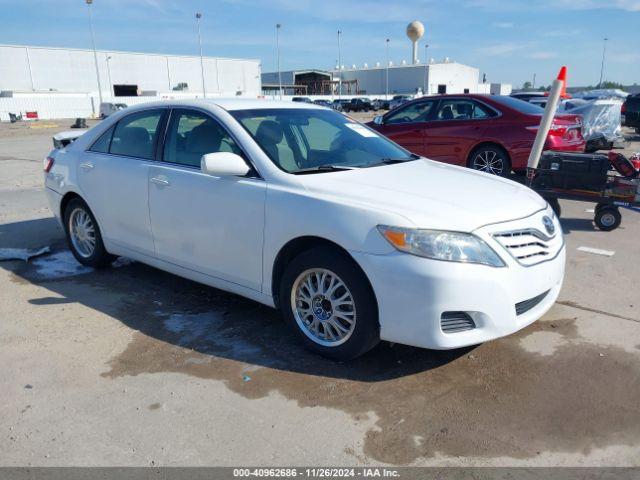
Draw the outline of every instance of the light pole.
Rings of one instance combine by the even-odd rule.
[[[277,70],[278,74],[279,94],[279,99],[282,100],[282,81],[281,77],[280,58],[279,35],[280,30],[281,28],[281,24],[279,23],[277,24],[276,25],[276,37],[277,59]]]
[[[110,88],[109,92],[109,96],[113,98],[113,86],[111,77],[110,66],[110,60],[113,58],[110,56],[106,56],[106,61],[108,74],[109,88]]]
[[[533,78],[532,89],[536,90],[535,89],[536,79],[536,73],[533,74]]]
[[[339,77],[338,82],[339,80],[338,91],[338,98],[341,99],[342,89],[342,79],[341,68],[342,70],[341,61],[341,37],[342,33],[341,30],[337,30],[338,40],[338,73]]]
[[[100,78],[97,55],[95,44],[93,24],[92,21],[92,6],[93,0],[86,0],[86,4],[88,5],[89,20],[92,44],[96,74],[98,88],[99,104],[101,105],[103,100],[102,95],[101,85]]]
[[[424,84],[423,95],[428,95],[428,70],[429,66],[428,57],[428,49],[429,45],[425,42],[425,71]]]
[[[603,49],[601,67],[600,78],[599,82],[598,87],[601,88],[603,80],[604,65],[605,61],[606,47],[606,43],[609,39],[605,37],[603,40]]]
[[[201,36],[200,19],[202,18],[202,14],[198,11],[195,15],[197,22],[198,38],[200,58],[201,69],[202,85],[203,98],[206,98],[205,78],[204,73],[203,55],[202,46]]]
[[[388,37],[386,40],[386,73],[385,94],[385,100],[388,100],[389,77],[389,44],[390,40]]]

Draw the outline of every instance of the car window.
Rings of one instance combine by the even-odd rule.
[[[530,115],[532,114],[536,115],[540,115],[543,113],[543,109],[540,107],[522,99],[508,96],[502,96],[496,95],[491,97],[494,102],[497,102],[507,107],[515,110],[521,113]]]
[[[249,133],[266,154],[279,168],[292,173],[306,169],[311,169],[324,166],[363,167],[382,164],[389,159],[402,161],[415,159],[407,151],[365,126],[332,110],[315,108],[309,109],[264,108],[253,110],[238,110],[230,112]]]
[[[258,116],[245,118],[241,123],[255,139],[259,138],[263,142],[259,142],[264,151],[272,160],[276,160],[278,164],[286,171],[292,171],[298,168],[297,164],[300,160],[302,153],[298,154],[298,160],[294,157],[294,152],[290,145],[294,144],[298,146],[293,139],[293,132],[289,129],[287,134],[290,138],[285,137],[285,132],[276,119],[275,115]]]
[[[441,101],[436,118],[438,120],[460,120],[481,119],[495,116],[495,112],[480,103],[467,99],[447,99]]]
[[[145,111],[132,114],[125,117],[116,124],[110,147],[110,153],[115,154],[147,159],[154,159],[155,147],[158,127],[165,109],[159,109],[157,110]]]
[[[241,151],[233,139],[219,123],[205,113],[189,110],[173,110],[163,153],[163,161],[200,168],[201,157],[207,153],[228,152],[241,154]]]
[[[111,140],[115,126],[112,126],[97,139],[93,144],[89,150],[93,152],[102,153],[108,153],[110,148]]]
[[[428,117],[436,101],[430,100],[421,102],[414,103],[389,114],[385,119],[386,124],[422,122],[427,121]]]

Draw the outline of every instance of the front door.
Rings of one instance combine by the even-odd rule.
[[[436,114],[428,126],[428,137],[425,143],[426,156],[432,159],[458,165],[466,166],[467,161],[466,156],[473,145],[477,144],[486,128],[486,122],[482,121],[497,115],[494,111],[480,103],[468,98],[448,98],[441,100]]]
[[[433,100],[425,100],[409,104],[387,114],[384,118],[384,124],[377,129],[383,134],[409,151],[418,155],[426,156],[425,148],[426,136],[428,135],[426,123],[430,116],[433,107],[436,102]]]
[[[260,291],[262,282],[262,249],[266,184],[262,179],[253,177],[215,177],[201,173],[200,160],[203,154],[225,151],[242,154],[236,143],[223,127],[207,113],[189,109],[174,109],[171,113],[161,162],[148,170],[150,216],[157,257],[173,264]]]
[[[86,153],[78,167],[78,181],[84,197],[100,225],[102,235],[106,242],[115,244],[151,256],[155,253],[149,219],[148,190],[148,168],[153,165],[163,116],[168,109],[156,109],[137,112],[122,118],[119,122],[98,138]]]

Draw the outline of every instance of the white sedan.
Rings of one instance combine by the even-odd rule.
[[[557,299],[564,275],[565,251],[561,226],[549,205],[532,190],[505,179],[417,157],[363,125],[339,113],[318,106],[288,102],[223,100],[149,103],[117,112],[63,149],[54,150],[45,161],[45,183],[52,210],[65,229],[70,247],[78,262],[94,267],[106,266],[117,256],[126,256],[157,268],[279,308],[306,347],[334,359],[348,359],[363,354],[382,340],[435,349],[448,349],[476,344],[515,332],[542,316]]]

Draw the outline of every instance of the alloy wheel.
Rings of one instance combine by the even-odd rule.
[[[332,347],[343,344],[352,336],[356,323],[356,307],[354,298],[345,283],[332,271],[325,269],[318,268],[304,271],[296,279],[291,290],[291,306],[296,322],[304,334],[314,342],[320,345]]]
[[[96,231],[95,226],[89,214],[83,208],[75,208],[71,213],[69,217],[69,229],[71,242],[76,251],[82,258],[89,258],[94,254],[96,246]]]
[[[504,160],[498,152],[491,150],[484,150],[475,155],[473,162],[473,168],[476,170],[482,171],[496,175],[502,175],[505,168]]]

